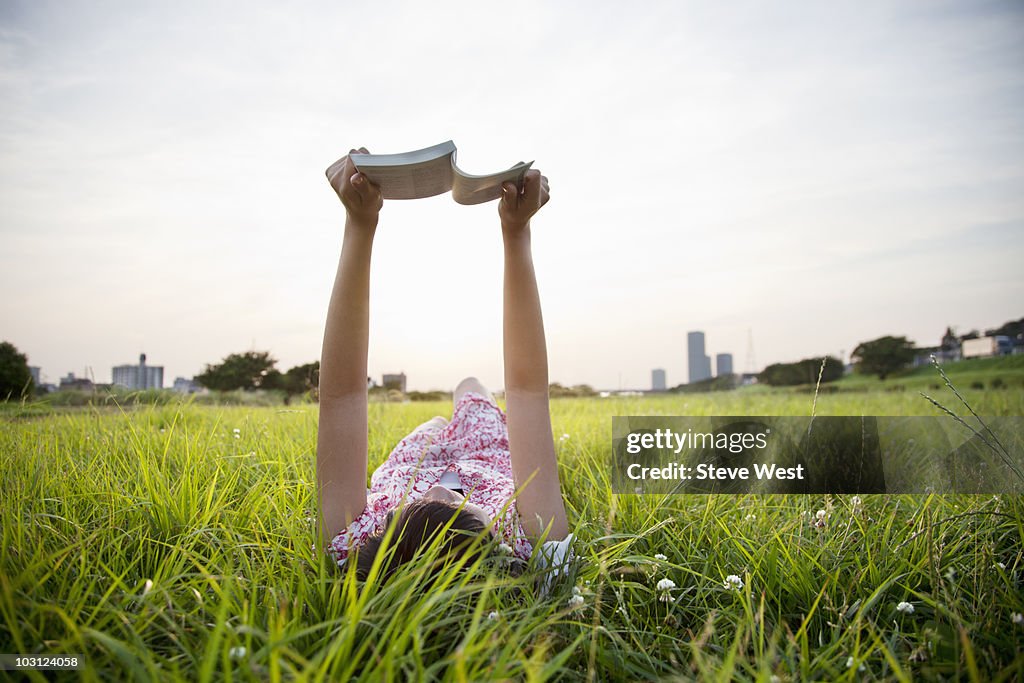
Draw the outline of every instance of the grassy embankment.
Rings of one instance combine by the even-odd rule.
[[[1012,619],[1024,610],[1024,502],[1018,497],[843,496],[614,496],[609,486],[610,416],[634,414],[810,414],[809,394],[758,390],[707,395],[554,401],[553,416],[567,504],[583,560],[576,575],[543,598],[532,588],[532,577],[445,570],[432,591],[425,591],[419,565],[386,585],[360,585],[328,564],[313,548],[315,407],[279,408],[166,405],[124,411],[102,408],[3,418],[0,452],[3,503],[0,509],[0,652],[80,653],[90,681],[127,677],[201,680],[302,678],[330,680],[431,677],[470,681],[493,677],[625,680],[656,678],[849,680],[948,677],[1018,680],[1024,675],[1024,628]],[[816,413],[825,414],[940,414],[913,390],[857,392],[818,396]],[[371,465],[378,464],[408,430],[436,413],[451,411],[443,402],[371,405]],[[1023,415],[1024,393],[1019,388],[974,390],[963,391],[982,415]],[[948,390],[932,391],[950,408],[960,408]],[[742,589],[726,587],[729,574],[741,577]],[[574,586],[583,596],[582,606],[570,606]],[[667,592],[656,589],[663,578],[676,586]],[[902,601],[914,606],[912,614],[896,609]]]

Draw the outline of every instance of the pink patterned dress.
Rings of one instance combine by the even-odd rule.
[[[477,393],[467,392],[460,399],[448,424],[420,428],[400,441],[386,461],[372,474],[365,511],[331,541],[328,550],[339,564],[343,564],[351,547],[359,547],[369,536],[384,532],[388,514],[396,508],[408,493],[408,501],[416,500],[440,481],[445,472],[451,471],[457,474],[468,501],[482,508],[494,522],[493,531],[510,546],[517,558],[530,559],[533,547],[523,531],[513,497],[515,492],[509,449],[506,416],[494,402]]]

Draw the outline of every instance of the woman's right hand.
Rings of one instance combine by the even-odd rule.
[[[372,229],[376,227],[383,202],[380,188],[359,172],[350,158],[351,154],[361,153],[365,154],[369,153],[366,148],[352,149],[349,154],[328,167],[325,175],[345,207],[350,221],[361,227]]]
[[[502,186],[502,196],[499,201],[498,211],[503,231],[519,232],[528,226],[531,218],[548,202],[550,194],[548,179],[539,170],[531,169],[524,176],[521,190],[514,183],[508,182]]]

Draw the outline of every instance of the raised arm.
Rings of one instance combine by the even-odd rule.
[[[317,477],[320,511],[320,527],[327,543],[362,512],[366,504],[366,486],[368,465],[367,368],[369,314],[369,282],[372,245],[382,201],[379,189],[358,173],[347,155],[327,169],[328,180],[345,206],[347,214],[340,259],[328,309],[321,359],[319,394],[319,424],[317,446]]]
[[[539,171],[531,170],[525,176],[521,192],[514,184],[506,184],[499,205],[504,248],[503,336],[506,402],[512,470],[518,492],[516,503],[525,531],[534,540],[547,532],[547,540],[562,540],[569,532],[559,478],[549,410],[547,352],[539,295],[532,258],[530,223],[532,217],[549,199],[548,181]]]

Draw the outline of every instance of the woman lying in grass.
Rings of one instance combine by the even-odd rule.
[[[404,438],[373,475],[367,491],[368,447],[367,367],[370,263],[373,240],[383,202],[379,188],[359,173],[348,156],[327,169],[328,179],[347,210],[341,255],[329,306],[321,359],[317,474],[322,532],[332,555],[341,564],[354,552],[359,575],[367,576],[379,551],[386,551],[380,566],[385,578],[431,543],[438,545],[444,555],[452,560],[481,545],[473,542],[488,530],[508,545],[519,559],[530,559],[534,545],[541,541],[545,564],[564,562],[571,543],[559,479],[549,411],[547,356],[541,309],[531,254],[530,219],[549,200],[548,180],[536,170],[528,171],[520,189],[511,183],[504,186],[498,209],[504,246],[504,346],[506,417],[487,390],[474,378],[463,380],[455,391],[452,421],[436,416]]]

